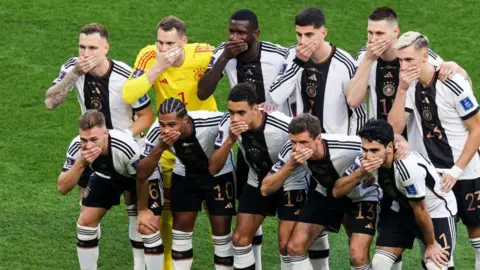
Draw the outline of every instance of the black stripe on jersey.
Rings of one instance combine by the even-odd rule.
[[[213,52],[213,54],[217,53],[219,50],[224,49],[225,45],[225,44],[223,41]]]
[[[410,176],[407,169],[406,168],[402,160],[396,160],[395,163],[396,163],[399,170],[402,181],[406,181],[406,180],[410,179]]]
[[[335,144],[328,143],[328,147],[330,148],[334,147],[335,148],[340,148],[344,147],[353,148],[357,150],[360,150],[361,149],[361,145],[347,144],[337,144],[333,143]]]
[[[130,155],[128,151],[121,145],[120,146],[117,142],[113,142],[112,140],[111,147],[119,150],[129,159],[132,159],[133,157],[133,155]]]
[[[288,134],[288,129],[286,129],[280,125],[274,122],[269,122],[267,119],[267,124],[268,124],[279,129],[279,130],[283,131]]]
[[[366,113],[362,106],[355,108],[353,108],[355,113],[357,116],[357,127],[356,134],[359,132],[366,120]]]
[[[434,52],[432,51],[434,50],[428,49],[428,55],[429,55],[434,59],[436,60],[438,57],[438,55]]]
[[[288,124],[278,119],[273,117],[270,115],[268,115],[267,118],[266,123],[269,124],[273,125],[281,129],[287,133],[288,133]]]
[[[74,156],[78,151],[81,147],[81,143],[79,142],[75,142],[67,151],[67,152],[70,156]]]
[[[285,57],[286,53],[287,53],[286,49],[282,48],[279,47],[271,43],[267,42],[262,42],[262,50],[263,50],[276,53],[282,55],[280,56]]]
[[[289,47],[286,51],[285,59],[287,59],[290,54],[291,50],[292,49],[297,47],[297,45],[292,45],[294,46]]]
[[[280,80],[273,83],[269,91],[269,92],[273,92],[274,91],[283,83],[296,75],[296,73],[300,70],[300,66],[294,63],[288,71],[280,79]]]
[[[160,129],[159,127],[155,127],[152,131],[147,134],[146,139],[151,142],[155,141],[159,135],[160,133]]]
[[[114,68],[116,68],[120,71],[124,71],[122,72],[125,73],[130,74],[131,73],[131,69],[130,71],[129,69],[124,67],[117,63],[114,63]]]
[[[64,64],[64,68],[67,69],[75,64],[76,60],[74,57],[72,57],[68,59]]]
[[[123,148],[131,155],[130,160],[135,154],[135,152],[131,146],[124,142],[116,138],[112,137],[111,138],[112,145],[115,144]]]
[[[366,47],[362,47],[357,55],[356,55],[355,59],[357,62],[359,57],[362,53],[362,52],[366,51]]]
[[[352,78],[355,70],[355,64],[351,61],[344,55],[338,50],[336,50],[334,56],[334,57],[346,66],[349,72],[349,77]]]
[[[123,77],[128,78],[129,78],[129,76],[130,74],[125,71],[118,68],[117,65],[114,64],[113,71],[115,73]]]
[[[225,113],[222,117],[221,122],[220,120],[220,125],[222,125],[229,119],[230,115],[229,113]]]
[[[360,154],[357,156],[360,162],[361,161],[363,160],[363,154]]]
[[[336,140],[324,139],[330,146],[330,144],[335,145],[346,145],[361,146],[361,142],[355,141],[342,141]]]
[[[193,121],[197,126],[197,124],[199,125],[206,124],[210,124],[214,123],[218,125],[222,119],[223,116],[215,116],[217,117],[207,118],[201,118],[193,119]]]
[[[274,49],[262,47],[262,51],[264,51],[278,54],[279,55],[283,58],[285,57],[285,53],[281,51]]]
[[[460,96],[463,91],[463,90],[457,83],[450,79],[447,79],[447,80],[443,82],[456,96]]]
[[[200,128],[211,127],[215,128],[218,127],[218,123],[212,123],[208,124],[209,123],[205,124],[195,124],[195,128]]]
[[[348,146],[334,146],[328,145],[329,149],[333,149],[348,150],[359,151],[360,149],[360,147]]]
[[[280,155],[283,159],[287,153],[292,149],[292,145],[290,141],[288,142],[284,145],[280,151]]]
[[[449,213],[451,217],[453,217],[452,212],[449,208],[446,200],[444,197],[438,194],[437,193],[434,188],[436,184],[436,183],[433,177],[429,172],[427,168],[424,164],[418,163],[417,162],[418,165],[424,169],[425,169],[426,173],[425,183],[427,188],[429,188],[432,193],[438,198],[442,200],[445,204],[445,207]]]

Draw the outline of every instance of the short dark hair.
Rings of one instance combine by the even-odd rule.
[[[234,20],[247,21],[249,22],[249,25],[255,29],[258,29],[258,19],[256,15],[253,11],[246,9],[242,9],[237,11],[231,15],[230,20]]]
[[[159,108],[158,112],[159,116],[161,114],[165,114],[176,113],[178,117],[183,117],[187,115],[187,111],[186,107],[184,103],[178,99],[172,98],[168,98],[162,102]]]
[[[255,90],[250,84],[246,83],[240,83],[236,85],[231,89],[231,90],[228,97],[228,100],[234,102],[243,102],[243,101],[247,102],[249,106],[254,106],[252,105],[258,104],[257,101],[257,95]]]
[[[305,113],[298,116],[293,119],[292,120],[289,125],[288,128],[289,133],[293,134],[294,135],[307,131],[309,134],[311,138],[315,138],[319,135],[320,135],[322,129],[321,128],[320,120],[315,116],[309,113]]]
[[[295,25],[302,26],[312,26],[317,29],[325,25],[325,18],[324,13],[320,9],[312,7],[307,7],[309,8],[304,8],[301,12],[296,15],[295,20]]]
[[[97,23],[91,23],[82,27],[81,31],[80,29],[80,34],[90,35],[93,34],[98,33],[100,36],[108,41],[108,32],[106,28],[102,25]]]
[[[393,9],[389,7],[378,7],[380,8],[376,8],[369,16],[369,20],[376,21],[386,20],[392,22],[398,22],[397,15]]]
[[[392,126],[384,119],[370,119],[362,128],[358,134],[362,139],[365,139],[371,142],[376,141],[380,143],[385,146],[394,141],[394,134]]]
[[[157,26],[157,32],[160,28],[164,31],[170,31],[174,29],[181,35],[186,35],[186,25],[183,21],[178,18],[174,16],[168,16],[164,18],[163,18]]]
[[[100,111],[92,109],[88,110],[86,110],[80,117],[78,122],[79,124],[79,128],[82,130],[87,130],[91,129],[95,127],[105,127],[105,119],[104,115]]]

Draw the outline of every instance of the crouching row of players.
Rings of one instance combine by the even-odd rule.
[[[82,269],[95,269],[98,258],[98,224],[108,208],[119,203],[119,195],[137,177],[138,211],[138,231],[143,235],[146,269],[163,269],[163,250],[159,227],[162,199],[158,162],[163,152],[168,150],[174,153],[177,159],[173,172],[170,200],[174,215],[172,257],[175,269],[190,269],[193,261],[192,237],[195,220],[202,203],[206,202],[212,229],[216,269],[255,269],[256,258],[252,249],[252,238],[266,216],[276,215],[280,221],[278,231],[282,269],[328,269],[328,243],[327,232],[338,232],[343,221],[349,235],[351,263],[355,269],[390,269],[401,255],[404,249],[410,249],[416,237],[425,245],[424,261],[428,270],[446,267],[454,250],[456,202],[453,193],[439,194],[439,177],[431,163],[421,155],[408,149],[408,145],[400,136],[394,138],[392,127],[384,120],[369,121],[357,136],[322,134],[319,119],[309,114],[304,114],[292,119],[278,112],[267,113],[258,108],[255,90],[247,84],[239,84],[230,91],[228,101],[228,113],[200,111],[188,112],[181,101],[171,98],[161,104],[157,122],[149,130],[142,151],[133,138],[121,132],[106,129],[103,117],[98,111],[87,111],[80,119],[80,134],[71,144],[63,173],[77,179],[87,165],[94,171],[89,181],[78,223],[78,255]],[[231,219],[235,212],[235,184],[233,171],[232,148],[237,143],[248,164],[249,176],[239,200],[236,226],[232,236],[230,229]],[[379,220],[376,252],[371,264],[368,251],[376,229],[380,202],[383,206]]]

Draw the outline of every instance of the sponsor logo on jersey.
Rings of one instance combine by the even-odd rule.
[[[416,195],[418,194],[416,188],[414,184],[412,184],[410,185],[405,187],[405,190],[408,195]]]
[[[144,71],[140,69],[135,69],[134,74],[133,72],[132,78],[136,78],[139,77],[144,74]]]
[[[165,79],[164,79],[159,82],[163,84],[168,84],[168,81]]]
[[[465,98],[461,100],[460,99],[460,103],[465,111],[467,111],[472,108],[474,107],[474,105],[471,99],[469,98],[471,97],[467,97]]]

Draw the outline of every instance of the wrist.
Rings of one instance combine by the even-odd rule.
[[[448,172],[448,174],[452,176],[453,178],[458,179],[458,177],[460,177],[463,172],[463,169],[459,168],[458,166],[454,165]]]
[[[233,138],[230,134],[227,138],[226,142],[230,144],[233,144],[237,141],[238,137],[237,138]]]

